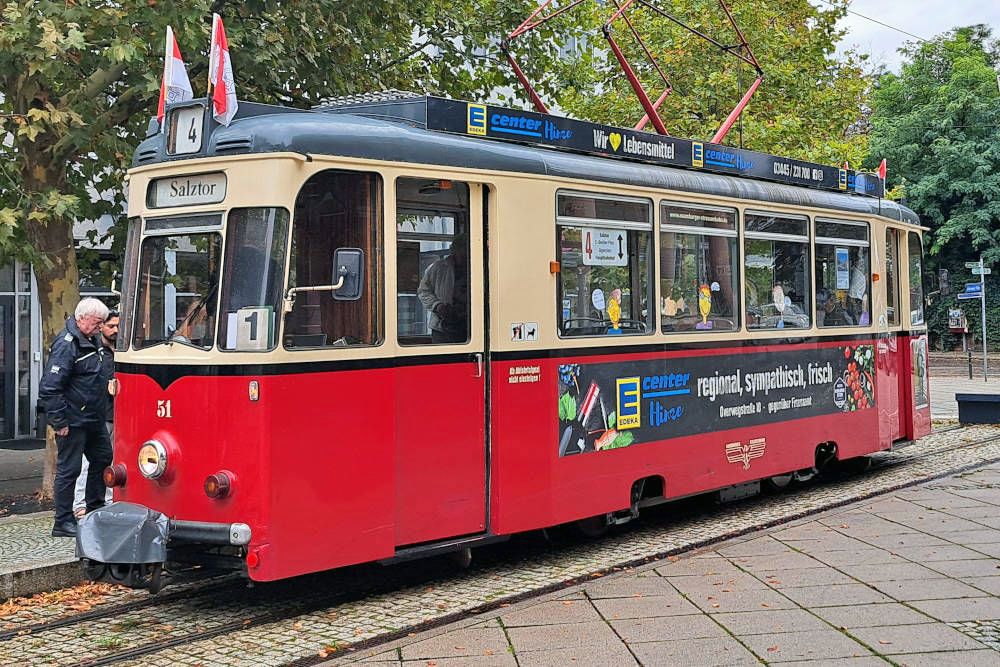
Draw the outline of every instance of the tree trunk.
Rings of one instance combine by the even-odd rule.
[[[49,218],[46,222],[31,221],[27,222],[27,233],[29,241],[36,252],[43,256],[44,260],[34,263],[33,267],[37,281],[41,318],[41,329],[44,352],[42,372],[47,372],[46,363],[51,342],[64,325],[67,318],[72,315],[79,300],[79,276],[73,234],[73,220],[69,218]],[[64,173],[61,167],[46,165],[27,169],[31,176],[26,179],[29,192],[42,192],[52,189],[61,189],[64,184]],[[53,494],[56,460],[56,446],[53,429],[47,428],[45,457],[41,493],[42,500],[52,498]]]

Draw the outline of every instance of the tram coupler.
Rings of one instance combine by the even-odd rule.
[[[160,512],[135,503],[116,502],[88,513],[78,523],[76,554],[81,561],[88,579],[114,582],[137,588],[148,588],[155,593],[162,587],[161,572],[169,553],[179,547],[196,548],[200,547],[213,548],[224,546],[242,547],[249,543],[251,536],[250,526],[240,523],[214,523],[170,519]]]

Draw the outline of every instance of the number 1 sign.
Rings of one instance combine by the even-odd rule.
[[[240,308],[235,314],[235,326],[236,334],[235,349],[239,351],[266,350],[271,348],[273,343],[273,309],[269,307]]]

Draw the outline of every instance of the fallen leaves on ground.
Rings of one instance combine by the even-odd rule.
[[[34,613],[32,608],[53,605],[61,605],[73,611],[81,612],[90,610],[95,606],[105,602],[104,598],[121,590],[119,586],[106,583],[87,583],[76,586],[26,597],[13,598],[0,604],[0,618],[23,612],[30,614]]]
[[[318,653],[319,658],[325,658],[338,650],[337,646],[333,645],[326,645]]]

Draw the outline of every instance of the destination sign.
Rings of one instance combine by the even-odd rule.
[[[634,161],[752,178],[794,185],[879,197],[883,185],[877,175],[812,163],[721,145],[593,123],[532,112],[427,96],[426,129],[477,137],[532,144]]]
[[[221,172],[192,175],[186,175],[155,179],[150,183],[147,195],[147,205],[152,208],[160,208],[218,203],[224,200],[226,195],[227,183],[225,174]]]

